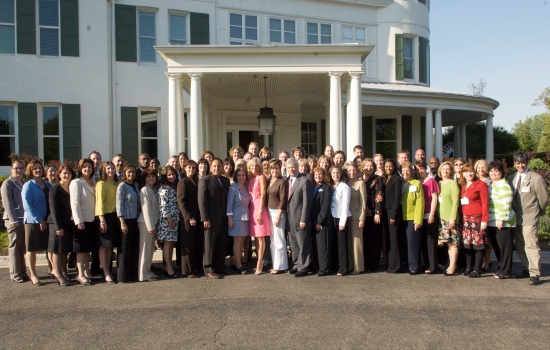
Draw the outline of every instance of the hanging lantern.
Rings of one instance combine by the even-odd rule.
[[[264,76],[265,105],[266,106],[260,109],[260,115],[258,116],[259,134],[260,136],[267,135],[269,136],[274,134],[275,128],[275,120],[276,116],[273,113],[273,108],[267,107],[267,76]]]

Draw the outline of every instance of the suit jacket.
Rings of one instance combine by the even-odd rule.
[[[191,228],[190,224],[190,220],[193,219],[197,221],[197,223],[201,223],[201,216],[198,203],[198,185],[194,183],[189,177],[185,177],[180,181],[178,182],[177,189],[177,199],[178,203],[183,219],[183,224],[186,232],[190,232]]]
[[[241,189],[240,191],[239,184],[235,183],[229,187],[227,203],[227,216],[231,215],[233,220],[249,221],[249,206],[251,199],[251,197],[245,185],[244,193]]]
[[[300,230],[300,221],[306,224],[306,229],[310,228],[311,223],[310,220],[310,215],[313,199],[313,194],[312,183],[305,176],[301,176],[298,174],[292,186],[287,205],[288,219],[289,228],[292,229]]]
[[[319,188],[312,202],[311,216],[312,226],[315,224],[318,224],[322,226],[332,226],[333,217],[331,212],[332,192],[333,192],[332,187],[323,182]]]
[[[510,177],[508,181],[514,192],[512,207],[516,214],[517,221],[517,225],[536,226],[539,224],[539,217],[544,214],[548,201],[548,195],[546,182],[542,176],[535,172],[532,171],[528,171],[522,174],[522,179],[521,186],[519,191],[516,190],[517,178],[518,173],[517,173]]]
[[[11,176],[4,180],[1,187],[1,192],[2,202],[4,209],[3,219],[8,220],[10,224],[16,223],[23,224],[24,212],[22,194],[22,190],[23,186],[19,186],[19,185]]]
[[[74,225],[71,219],[72,214],[71,209],[70,194],[63,189],[59,184],[52,185],[49,195],[49,203],[51,212],[50,219],[51,223],[53,223],[55,230],[60,230],[69,225]]]
[[[37,224],[48,217],[49,213],[49,198],[46,198],[43,191],[33,178],[24,184],[22,191],[22,198],[24,210],[24,223]],[[49,189],[51,189],[51,184],[44,180],[44,185]]]
[[[140,198],[141,212],[138,217],[137,222],[145,223],[148,231],[157,229],[155,228],[159,220],[159,198],[158,193],[147,185],[146,185],[140,189]]]
[[[73,219],[76,225],[85,222],[93,222],[95,219],[95,187],[90,187],[84,178],[76,178],[70,182],[70,196]]]
[[[217,178],[213,175],[208,175],[201,178],[198,183],[198,202],[201,220],[202,222],[210,220],[212,231],[217,231],[227,226],[227,218],[226,214],[227,204],[227,200],[229,185],[229,181],[226,177],[220,176],[222,186],[220,186]]]
[[[366,187],[364,181],[360,179],[356,179],[356,180],[348,182],[348,186],[350,187],[351,193],[349,206],[349,210],[351,214],[350,220],[363,221],[365,220],[366,212],[366,208],[367,196]]]
[[[401,178],[398,174],[393,174],[390,178],[386,185],[385,192],[385,207],[387,211],[387,214],[390,219],[396,220],[401,209],[401,194],[402,190],[401,183]]]

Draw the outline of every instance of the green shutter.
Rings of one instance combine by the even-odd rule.
[[[395,46],[396,50],[395,54],[396,66],[396,80],[404,80],[404,62],[403,41],[403,35],[401,34],[396,34],[395,37]]]
[[[191,44],[198,45],[209,45],[209,14],[200,13],[196,13],[190,12],[190,38]]]
[[[36,13],[35,0],[17,0],[16,6],[17,22],[17,53],[24,54],[36,54]]]
[[[18,114],[19,144],[19,153],[24,153],[28,155],[33,155],[38,157],[38,142],[37,119],[37,103],[18,103]]]
[[[428,83],[428,68],[427,51],[428,43],[429,43],[427,39],[419,36],[419,81],[423,83]]]
[[[368,116],[366,117],[362,117],[362,145],[364,149],[364,153],[366,157],[371,157],[374,155],[373,152],[373,145],[372,138],[373,134],[372,130],[372,116]]]
[[[60,0],[61,24],[61,56],[68,56],[79,57],[79,32],[78,9],[78,0]]]
[[[401,149],[408,150],[409,152],[413,152],[412,147],[412,137],[413,139],[412,130],[412,116],[401,116],[401,127],[402,145]]]
[[[82,152],[81,151],[81,108],[79,104],[62,104],[63,144],[63,158],[72,161],[78,161],[81,157]]]
[[[121,132],[122,154],[124,154],[126,159],[129,161],[138,159],[138,144],[139,140],[138,129],[138,111],[137,107],[121,107]]]
[[[122,5],[115,5],[115,16],[116,38],[116,61],[133,62],[137,62],[137,53],[136,10],[136,6]]]

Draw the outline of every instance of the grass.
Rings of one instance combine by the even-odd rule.
[[[0,255],[7,255],[9,240],[8,241],[8,236],[6,228],[2,228],[1,230],[0,228]]]

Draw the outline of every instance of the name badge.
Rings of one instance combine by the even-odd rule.
[[[464,205],[468,205],[469,203],[469,199],[466,197],[462,198],[461,199],[461,204]]]
[[[443,202],[443,199],[440,195],[438,198],[438,202],[441,203]]]
[[[524,193],[530,193],[530,187],[526,186],[525,187],[521,187],[521,192]]]
[[[323,192],[324,190],[323,189],[319,189],[318,192]]]
[[[417,186],[409,186],[409,192],[417,192]]]

